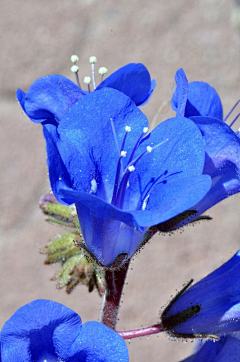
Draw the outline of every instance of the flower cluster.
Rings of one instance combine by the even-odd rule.
[[[221,101],[215,89],[206,83],[202,82],[192,82],[188,84],[185,72],[181,69],[176,72],[176,90],[173,96],[171,104],[177,115],[186,117],[192,120],[200,130],[203,137],[205,148],[205,160],[203,172],[211,177],[212,181],[211,187],[208,193],[193,207],[197,212],[194,217],[197,217],[211,207],[227,197],[240,191],[240,145],[239,132],[235,132],[231,129],[237,118],[233,120],[229,127],[226,123],[231,114],[231,112],[223,119],[223,113]]]
[[[119,255],[123,254],[127,259],[131,257],[141,242],[147,229],[152,226],[166,221],[191,208],[204,198],[211,187],[211,176],[203,174],[205,158],[204,142],[200,131],[193,121],[183,116],[179,116],[165,121],[148,134],[148,120],[134,102],[142,92],[141,84],[143,70],[148,73],[142,65],[129,64],[111,76],[115,83],[110,86],[106,79],[101,87],[86,96],[76,97],[75,85],[71,88],[68,79],[51,76],[41,78],[33,83],[26,95],[20,89],[16,95],[24,111],[33,122],[42,123],[47,146],[49,174],[52,189],[59,202],[69,205],[75,202],[83,234],[87,247],[101,265],[110,266]],[[148,82],[148,92],[144,99],[151,93],[150,76]],[[127,77],[128,93],[124,94],[126,79]],[[132,99],[128,97],[129,93],[136,95]],[[79,87],[78,95],[82,94]]]

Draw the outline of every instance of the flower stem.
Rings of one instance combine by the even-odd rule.
[[[146,327],[134,330],[124,331],[118,331],[117,333],[124,339],[131,339],[139,337],[148,336],[150,335],[159,333],[164,331],[164,329],[162,325],[161,324],[157,324],[149,327]]]
[[[102,306],[101,316],[100,317],[100,321],[111,329],[115,330],[116,327],[118,311],[122,293],[130,261],[127,261],[119,270],[111,271],[106,269],[105,275],[106,285],[106,289]]]

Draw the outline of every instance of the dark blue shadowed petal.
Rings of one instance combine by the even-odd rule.
[[[68,308],[58,303],[47,300],[37,300],[28,304],[17,310],[11,318],[4,325],[1,332],[1,351],[2,357],[1,362],[21,362],[44,361],[44,359],[51,361],[57,361],[58,355],[56,352],[54,342],[54,335],[57,328],[65,331],[66,338],[61,340],[62,349],[68,349],[79,335],[79,331],[81,327],[81,318],[74,312]]]
[[[32,84],[26,94],[19,89],[17,92],[17,98],[23,110],[34,123],[51,122],[50,123],[58,124],[69,109],[75,102],[84,97],[86,93],[70,80],[60,75],[49,75],[38,79]]]
[[[79,361],[84,362],[129,362],[127,346],[125,342],[120,335],[119,336],[116,332],[101,323],[92,321],[84,323],[81,328],[81,332],[72,345],[70,350],[66,353],[60,347],[58,350],[59,356],[60,354],[63,359],[66,358],[68,362],[75,362]],[[64,334],[62,333],[58,336],[59,342],[64,338]]]
[[[85,241],[89,250],[97,259],[102,265],[111,265],[119,254],[127,254],[127,258],[131,257],[140,243],[147,228],[142,228],[138,225],[131,212],[121,210],[110,204],[106,204],[101,200],[92,197],[92,202],[87,202],[86,198],[83,203],[77,202],[77,210]]]
[[[109,87],[118,90],[126,95],[138,106],[140,106],[148,100],[156,84],[155,81],[151,83],[150,75],[147,69],[143,64],[139,63],[131,63],[119,69],[104,80],[100,84],[95,90],[99,90],[105,87]]]
[[[156,86],[156,82],[155,80],[151,80],[151,85],[148,97],[147,96],[146,100],[142,103],[137,106],[143,106],[148,103],[148,102],[151,97],[154,90]]]
[[[200,310],[197,314],[188,318],[186,313],[183,322],[177,325],[172,329],[175,333],[186,334],[214,334],[216,335],[240,331],[240,251],[238,251],[232,259],[208,276],[185,291],[173,304],[169,309],[163,319],[167,318],[171,315],[174,320],[174,315],[194,306],[199,306]]]
[[[216,342],[217,341],[206,341],[200,349],[193,355],[181,361],[182,362],[238,362],[240,359],[240,339],[239,333],[234,333],[230,335],[222,336],[220,340]]]

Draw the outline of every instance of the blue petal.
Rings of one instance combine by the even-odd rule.
[[[148,103],[148,102],[151,97],[154,90],[156,86],[156,82],[155,80],[151,80],[151,85],[148,97],[147,96],[146,100],[142,103],[137,106],[143,106]]]
[[[215,89],[208,84],[204,82],[190,82],[188,90],[188,98],[186,107],[185,112],[185,117],[199,116],[214,117],[220,120],[223,120],[223,111],[222,104],[220,98]]]
[[[240,250],[236,255],[221,267],[195,285],[194,285],[186,291],[177,299],[166,313],[166,317],[173,316],[177,313],[185,310],[194,306],[200,306],[200,310],[196,315],[189,317],[185,312],[185,321],[174,327],[173,330],[175,333],[186,334],[222,334],[240,331]]]
[[[186,77],[185,73],[183,69],[179,69],[176,73],[175,78],[176,85],[176,89],[173,95],[171,102],[172,108],[176,113],[177,117],[184,117],[185,113],[185,109],[188,95],[188,81]]]
[[[40,361],[46,358],[57,361],[58,355],[56,352],[54,342],[54,333],[58,327],[65,331],[65,338],[61,340],[61,346],[62,350],[67,350],[72,344],[78,336],[81,325],[81,318],[74,312],[68,308],[58,303],[47,300],[37,300],[28,304],[17,310],[13,316],[6,322],[1,331],[1,346],[2,362],[21,362]]]
[[[150,75],[147,69],[143,64],[139,63],[131,63],[119,69],[103,81],[95,90],[99,90],[105,87],[109,87],[118,90],[128,96],[138,106],[140,106],[148,100],[155,86],[155,81],[151,83]]]
[[[93,322],[88,322],[82,325],[81,332],[72,345],[70,350],[66,353],[60,347],[58,351],[59,354],[63,359],[66,358],[68,362],[73,362],[77,361],[86,362],[129,362],[127,346],[125,342],[120,335],[119,335],[114,331],[101,323],[92,321]],[[59,343],[64,338],[64,334],[60,334]]]
[[[188,83],[186,76],[183,69],[179,69],[176,74],[175,78],[176,84],[176,89],[173,96],[171,101],[172,109],[176,111],[178,116],[183,116],[187,117],[200,116],[214,117],[220,120],[224,119],[223,118],[223,111],[221,101],[215,89],[208,84],[203,82],[194,82]]]
[[[52,190],[55,196],[60,203],[68,205],[74,203],[74,199],[69,198],[65,198],[59,191],[61,189],[72,188],[72,182],[71,177],[68,170],[66,166],[68,163],[68,152],[75,147],[68,147],[69,145],[60,141],[58,133],[55,126],[50,124],[48,125],[44,125],[43,130],[44,136],[46,141],[47,157],[47,161],[49,172],[49,177],[51,185]],[[58,146],[63,151],[61,155]],[[65,166],[64,159],[67,162]]]
[[[178,207],[188,199],[185,191],[191,184],[192,179],[192,185],[203,182],[202,187],[196,188],[194,193],[194,187],[190,187],[189,194],[199,199],[203,197],[210,187],[210,182],[208,177],[193,178],[201,175],[204,165],[205,154],[203,144],[202,136],[198,129],[193,122],[186,118],[176,117],[163,122],[151,132],[148,136],[144,138],[136,152],[136,158],[145,152],[146,154],[139,160],[135,167],[135,171],[131,175],[129,181],[129,186],[126,192],[124,207],[130,209],[142,209],[142,205],[145,198],[150,195],[146,210],[151,210],[150,204],[155,205],[151,208],[156,212],[156,208],[157,204],[161,214],[155,215],[154,219],[158,218],[163,219],[165,212],[171,212],[172,207]],[[147,146],[153,147],[151,153],[146,153]],[[177,195],[177,202],[171,203]],[[138,205],[140,198],[136,195],[141,195],[140,205]],[[189,196],[189,203],[194,200]],[[182,212],[186,210],[183,205]],[[184,194],[180,197],[180,191]],[[188,186],[184,187],[185,181]],[[162,191],[165,196],[162,196]]]
[[[109,88],[105,88],[97,92],[92,93],[87,97],[78,102],[71,108],[62,121],[58,129],[59,134],[62,141],[71,143],[77,148],[85,163],[80,162],[78,154],[72,153],[72,157],[71,161],[75,168],[75,181],[79,183],[73,187],[76,189],[81,190],[88,188],[86,192],[90,192],[91,188],[90,180],[95,180],[98,185],[96,195],[109,202],[111,202],[115,180],[117,165],[119,158],[119,151],[126,133],[125,126],[129,126],[133,129],[127,136],[124,149],[128,152],[123,161],[126,165],[129,158],[133,147],[142,133],[144,127],[148,127],[148,122],[145,116],[129,98],[119,91]],[[86,185],[85,179],[81,183],[81,174],[85,174],[89,175],[89,181]],[[112,127],[113,123],[116,135],[115,139]]]
[[[192,117],[192,119],[199,128],[201,130],[205,144],[206,155],[206,159],[203,173],[210,175],[212,179],[212,186],[208,194],[196,205],[196,209],[199,213],[195,215],[196,217],[214,205],[227,197],[240,191],[240,140],[228,125],[223,122],[213,118],[207,117]]]
[[[112,264],[118,255],[124,253],[128,254],[128,257],[132,256],[144,235],[146,228],[139,226],[134,217],[133,212],[122,210],[108,203],[94,195],[78,191],[70,190],[60,190],[64,198],[74,199],[77,205],[78,215],[85,241],[89,250],[93,253],[100,263],[106,266]],[[149,226],[152,225],[152,220]]]
[[[116,208],[112,205],[106,204],[104,209],[103,201],[97,202],[100,200],[94,200],[94,204],[90,204],[77,203],[77,209],[80,222],[82,227],[82,231],[88,248],[95,256],[100,263],[106,266],[112,264],[119,254],[126,254],[126,258],[130,258],[136,250],[142,239],[147,228],[140,228],[139,226],[130,212],[125,212]],[[97,204],[99,208],[97,211]]]
[[[191,117],[191,120],[193,120],[200,130],[202,134],[204,140],[207,157],[204,168],[204,172],[212,176],[215,172],[229,162],[233,163],[237,169],[240,169],[240,140],[230,127],[225,123],[215,118],[209,117]]]
[[[191,356],[181,361],[182,362],[238,362],[240,358],[240,346],[239,333],[235,333],[231,335],[222,336],[220,341],[216,342],[210,341],[205,342],[198,352]]]
[[[164,184],[158,185],[155,190],[151,193],[145,211],[133,211],[132,214],[139,225],[144,226],[149,226],[158,224],[166,221],[174,217],[191,208],[197,199],[200,200],[205,196],[211,186],[211,179],[208,175],[191,176],[191,178],[183,178]]]
[[[19,89],[17,92],[17,98],[23,110],[34,123],[39,123],[46,122],[55,124],[60,122],[62,118],[71,106],[78,100],[85,96],[85,92],[81,90],[78,86],[68,79],[60,75],[49,75],[38,79],[32,84],[26,94]]]

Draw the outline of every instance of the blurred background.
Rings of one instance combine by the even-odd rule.
[[[0,222],[1,228],[0,251],[0,327],[21,306],[37,298],[51,299],[64,304],[79,313],[83,321],[98,320],[102,301],[96,292],[89,294],[85,286],[80,286],[69,296],[62,290],[56,290],[55,282],[49,281],[59,266],[44,266],[44,256],[39,254],[39,249],[59,232],[59,227],[48,225],[38,207],[39,197],[50,190],[47,175],[45,146],[41,127],[32,123],[23,115],[14,94],[18,87],[26,92],[35,79],[48,74],[61,74],[73,80],[75,75],[70,72],[70,55],[75,54],[79,55],[80,79],[90,74],[89,56],[96,55],[98,59],[97,66],[106,66],[111,73],[129,62],[140,62],[146,65],[158,85],[150,101],[142,110],[151,121],[162,103],[171,98],[176,70],[183,67],[190,81],[199,80],[208,82],[216,88],[222,100],[226,114],[240,97],[240,3],[229,0],[178,0],[124,0],[120,1],[104,0],[24,0],[1,0],[0,31],[0,60],[1,64],[0,101],[1,192],[0,201]],[[172,235],[157,235],[134,260],[127,281],[120,311],[118,329],[130,329],[157,323],[159,314],[170,299],[190,278],[199,279],[230,258],[240,247],[239,222],[240,216],[239,195],[235,195],[208,211],[214,220],[186,227]],[[167,335],[162,335],[134,340],[129,344],[130,362],[163,361],[172,362],[181,360],[190,354],[193,346],[191,342],[171,341]],[[169,101],[159,116],[157,123],[172,115]]]

